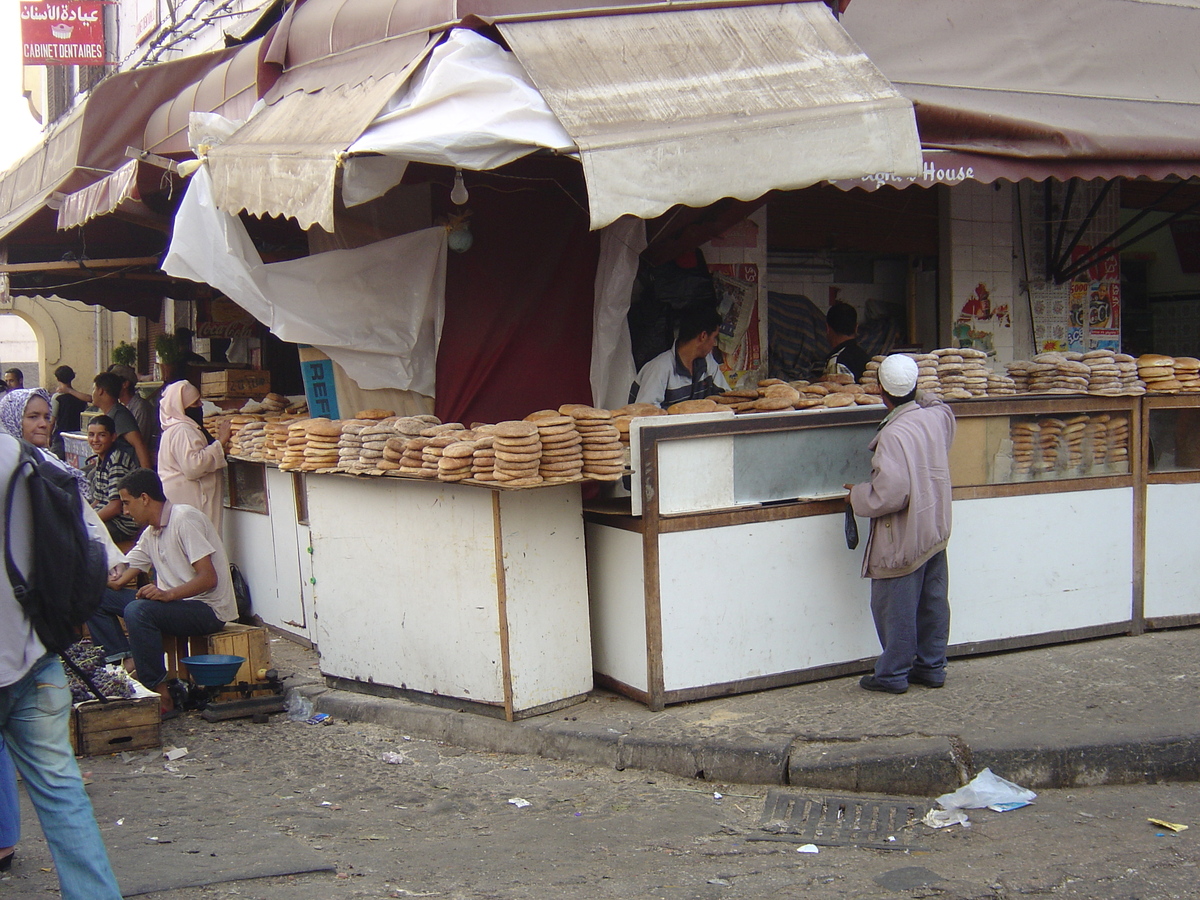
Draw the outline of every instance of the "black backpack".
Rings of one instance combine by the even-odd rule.
[[[107,558],[104,546],[89,536],[83,517],[83,503],[75,478],[60,466],[44,458],[39,450],[25,441],[20,441],[20,456],[8,483],[5,513],[5,562],[13,591],[43,644],[49,651],[62,651],[79,639],[79,628],[100,606],[107,583]],[[22,574],[12,557],[11,544],[13,498],[18,479],[27,474],[26,482],[30,503],[32,539],[32,567],[28,577]]]

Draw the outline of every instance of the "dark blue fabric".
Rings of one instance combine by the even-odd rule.
[[[943,550],[930,558],[918,569],[904,576],[886,579],[873,579],[871,587],[871,609],[877,633],[883,650],[875,665],[875,678],[888,687],[907,686],[910,671],[919,675],[926,681],[939,683],[944,680],[950,621],[947,554]]]

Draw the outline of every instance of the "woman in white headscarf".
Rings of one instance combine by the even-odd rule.
[[[157,467],[166,497],[171,503],[191,505],[206,513],[220,533],[223,508],[223,471],[227,465],[225,456],[228,439],[228,422],[222,423],[221,440],[212,440],[200,423],[189,414],[189,408],[199,412],[200,396],[198,389],[187,381],[176,381],[164,387],[159,406],[161,431]]]

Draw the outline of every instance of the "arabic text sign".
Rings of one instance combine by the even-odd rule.
[[[48,0],[36,0],[36,2],[21,2],[22,53],[24,65],[102,65],[105,61],[105,48],[103,14],[103,3],[96,0],[81,0],[77,2],[52,2]]]

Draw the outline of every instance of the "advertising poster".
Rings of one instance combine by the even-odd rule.
[[[1029,286],[1035,339],[1037,352],[1064,351],[1068,349],[1068,335],[1069,305],[1071,286],[1067,284],[1061,285],[1043,283]]]
[[[1098,349],[1120,350],[1120,272],[1119,257],[1113,256],[1091,266],[1071,282],[1071,329],[1078,332],[1078,341],[1068,348],[1083,351]],[[1077,247],[1073,254],[1073,259],[1078,259],[1091,248]]]
[[[731,387],[755,383],[765,375],[765,364],[760,337],[758,265],[744,263],[740,264],[709,264],[717,295],[718,309],[725,319],[717,342],[723,356],[722,371]]]

